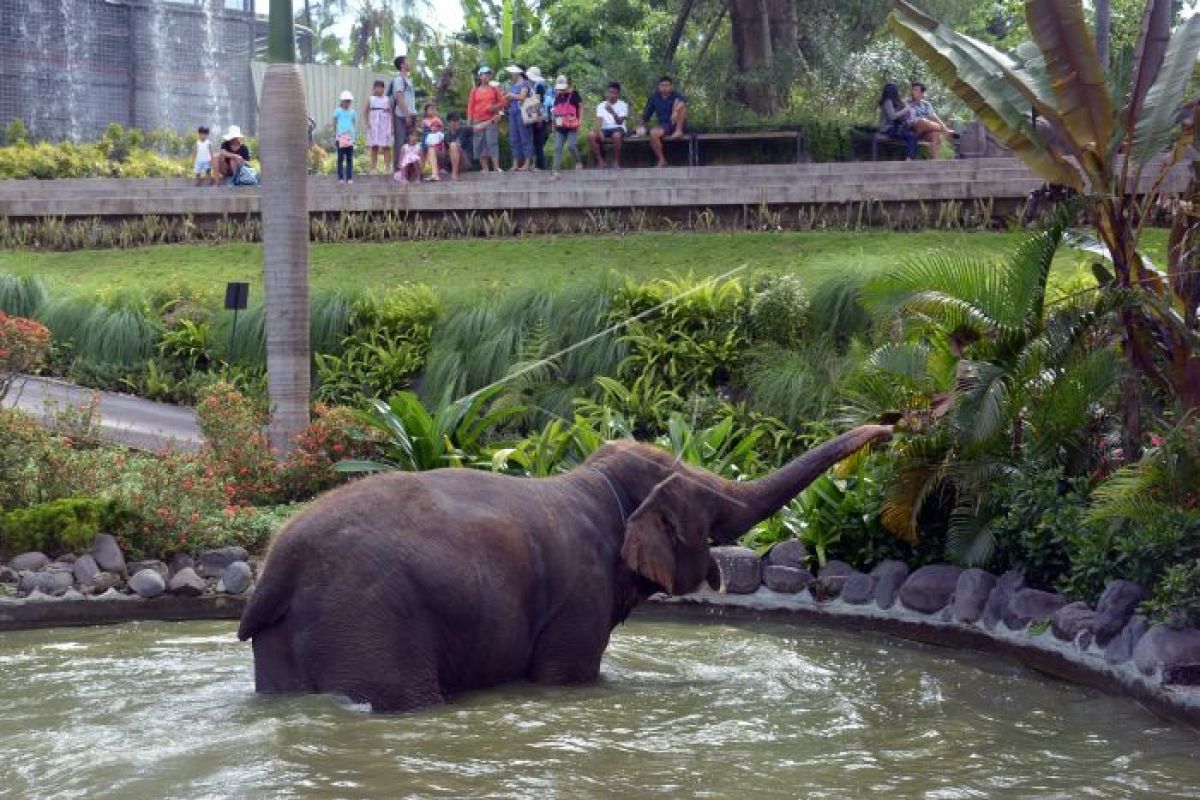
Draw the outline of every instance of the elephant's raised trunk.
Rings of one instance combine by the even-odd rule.
[[[810,450],[773,473],[758,480],[730,484],[731,502],[719,525],[714,528],[713,539],[719,544],[732,542],[752,527],[780,509],[826,470],[870,443],[891,438],[892,426],[868,425],[856,428]]]

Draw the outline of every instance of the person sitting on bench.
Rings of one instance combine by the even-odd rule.
[[[930,157],[934,159],[939,157],[940,145],[944,136],[954,137],[958,135],[946,125],[936,113],[931,105],[925,98],[926,85],[915,80],[911,85],[909,102],[910,116],[907,122],[908,128],[916,133],[920,141],[928,141],[930,148]]]
[[[893,82],[886,82],[878,103],[879,113],[879,130],[887,138],[903,142],[905,146],[905,160],[910,161],[916,159],[918,148],[918,134],[907,126],[913,112],[900,97],[897,84]]]
[[[649,144],[657,160],[657,167],[667,167],[662,138],[682,139],[687,115],[686,98],[675,90],[672,78],[664,76],[659,79],[657,92],[651,95],[643,112],[642,125],[638,132],[640,136],[653,118],[657,117],[658,123],[649,133]]]
[[[607,86],[605,98],[596,108],[597,128],[589,134],[589,141],[599,167],[604,168],[606,164],[604,153],[604,140],[612,141],[612,155],[614,168],[620,168],[621,146],[627,131],[626,123],[629,113],[628,103],[620,99],[621,85],[615,81]]]

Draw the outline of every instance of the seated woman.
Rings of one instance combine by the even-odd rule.
[[[931,105],[925,98],[926,85],[915,80],[911,85],[908,107],[910,112],[907,127],[916,134],[920,141],[929,143],[931,151],[931,158],[938,158],[943,137],[957,137],[956,133],[946,125],[936,113]]]
[[[243,135],[238,126],[232,124],[223,134],[221,148],[213,155],[212,166],[213,172],[217,180],[229,186],[240,185],[258,185],[257,173],[250,166],[251,157],[249,149],[243,142]]]
[[[913,112],[900,98],[897,83],[889,82],[884,85],[878,104],[879,114],[879,129],[888,138],[905,142],[905,160],[913,160],[917,157],[918,134],[909,128],[907,124]]]

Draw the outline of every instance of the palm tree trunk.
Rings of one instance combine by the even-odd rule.
[[[756,524],[780,509],[825,471],[869,444],[890,438],[893,427],[882,425],[864,425],[842,434],[810,450],[770,475],[754,481],[737,483],[731,482],[727,488],[733,502],[716,527],[712,538],[718,543],[732,541]]]
[[[259,126],[261,158],[264,173],[261,206],[263,237],[268,387],[271,407],[270,442],[278,458],[288,454],[309,420],[310,372],[309,330],[307,158],[307,112],[301,75],[294,62],[295,51],[290,0],[272,0],[271,12],[270,59],[263,81]]]
[[[1096,40],[1097,57],[1102,69],[1108,70],[1110,59],[1111,25],[1111,17],[1110,0],[1095,0]]]

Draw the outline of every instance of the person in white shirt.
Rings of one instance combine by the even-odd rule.
[[[621,168],[620,158],[622,142],[627,133],[626,122],[629,115],[629,105],[620,98],[621,88],[619,83],[613,82],[608,85],[604,101],[599,104],[596,111],[597,119],[596,129],[589,134],[589,141],[598,165],[603,168],[607,166],[604,154],[604,142],[608,139],[612,144],[612,160],[614,168]]]

